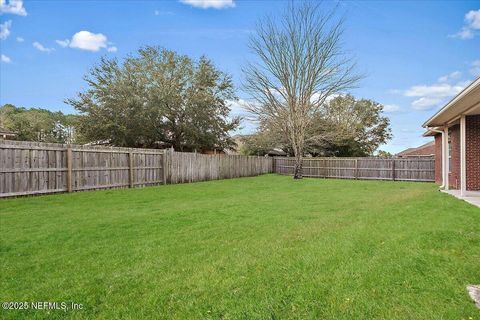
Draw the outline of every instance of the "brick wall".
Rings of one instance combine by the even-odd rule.
[[[442,134],[438,134],[436,135],[435,136],[435,181],[437,184],[443,184],[442,177]]]
[[[455,125],[449,128],[451,136],[451,142],[452,146],[451,153],[452,160],[451,161],[451,166],[449,169],[449,187],[453,189],[460,189],[460,125]]]
[[[466,185],[466,190],[476,191],[480,191],[480,115],[475,115],[471,116],[467,116],[466,119]]]

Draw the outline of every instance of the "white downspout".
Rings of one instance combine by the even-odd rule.
[[[442,130],[438,130],[433,128],[427,127],[427,130],[441,134],[442,150],[441,155],[442,175],[442,184],[440,187],[440,189],[444,189],[445,187],[446,177],[445,151],[445,132]]]
[[[443,147],[444,145],[445,165],[445,179],[444,190],[449,190],[449,180],[450,164],[450,160],[449,162],[450,156],[449,143],[448,138],[449,132],[449,128],[447,125],[444,129],[445,132],[444,137],[444,142]]]
[[[460,119],[460,177],[461,181],[460,188],[460,192],[462,197],[466,195],[466,119],[465,115],[462,115]]]

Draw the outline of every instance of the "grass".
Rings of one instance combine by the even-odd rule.
[[[285,176],[268,175],[259,177],[157,187],[89,192],[4,200],[0,202],[1,251],[0,301],[28,301],[75,302],[84,305],[81,311],[40,310],[14,311],[0,310],[0,318],[23,318],[170,319],[480,319],[480,313],[468,297],[465,285],[480,282],[480,209],[437,191],[434,184],[416,183],[305,179],[297,182]]]

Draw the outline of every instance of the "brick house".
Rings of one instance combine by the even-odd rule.
[[[435,140],[435,181],[443,186],[440,187],[445,190],[454,189],[459,190],[462,196],[475,195],[480,191],[480,76],[468,86],[422,125],[428,130],[423,136],[433,136]]]
[[[16,137],[16,133],[12,131],[2,127],[0,127],[0,140],[4,140],[13,139]]]
[[[432,141],[425,144],[415,148],[409,148],[398,153],[395,156],[399,158],[407,158],[430,157],[434,157],[435,155],[435,141]]]

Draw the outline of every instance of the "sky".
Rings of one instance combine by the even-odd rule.
[[[210,0],[148,1],[107,0],[103,1],[40,1],[0,0],[1,9],[0,22],[0,105],[8,103],[25,107],[38,107],[75,114],[75,109],[63,102],[86,88],[83,76],[103,56],[122,59],[144,45],[157,45],[197,58],[205,54],[221,70],[232,75],[240,102],[232,104],[232,115],[245,115],[240,103],[249,97],[240,89],[244,78],[241,69],[245,64],[255,58],[248,48],[248,41],[254,32],[256,24],[267,15],[280,15],[289,2],[283,1]],[[385,116],[390,117],[393,139],[379,149],[394,153],[430,141],[422,136],[422,123],[438,110],[480,74],[480,1],[334,1],[325,3],[326,7],[338,4],[338,14],[345,18],[344,49],[356,61],[357,71],[366,76],[351,93],[356,97],[375,100],[385,106]],[[240,133],[251,133],[256,128],[252,122],[244,121]]]

